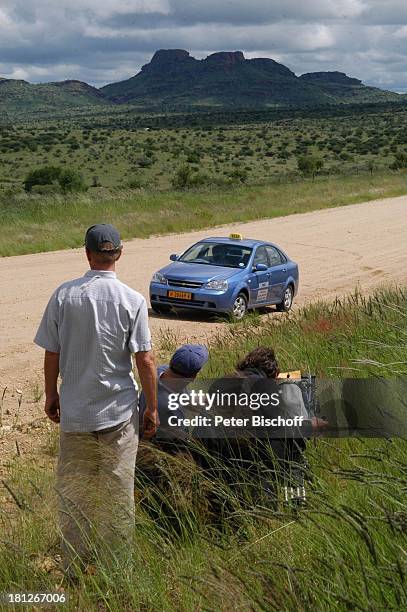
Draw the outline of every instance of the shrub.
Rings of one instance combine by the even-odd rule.
[[[402,169],[407,168],[407,153],[403,151],[395,153],[395,160],[391,166],[391,169],[397,170],[401,170]]]
[[[211,177],[204,173],[195,172],[191,167],[187,165],[182,165],[177,171],[174,176],[172,180],[172,185],[174,189],[185,189],[203,186],[203,185],[208,184],[212,181]]]
[[[143,157],[137,160],[137,162],[139,167],[143,168],[147,168],[151,166],[154,162],[151,158],[147,157]]]
[[[176,189],[185,189],[188,185],[191,179],[192,172],[193,172],[191,168],[186,165],[182,165],[176,172],[172,180],[172,186]]]
[[[236,168],[229,173],[229,177],[235,182],[245,183],[248,179],[248,171],[244,169]]]
[[[200,162],[200,157],[199,153],[195,152],[193,152],[188,155],[187,160],[188,163],[197,164]]]
[[[135,178],[137,177],[133,178],[129,181],[127,186],[131,189],[139,189],[144,187],[144,182],[139,178]]]
[[[187,187],[201,187],[201,186],[209,184],[212,180],[212,179],[208,174],[201,172],[197,172],[193,174],[192,174],[188,183]]]
[[[64,169],[60,167],[52,166],[47,166],[31,171],[27,176],[24,182],[24,188],[27,192],[31,192],[34,186],[43,185],[58,185],[63,193],[84,191],[86,188],[81,174],[75,170],[71,169]]]
[[[24,187],[26,191],[31,191],[34,185],[49,185],[57,183],[61,172],[61,168],[52,166],[45,166],[45,167],[34,170],[29,173],[26,178],[24,182]]]
[[[86,186],[84,183],[82,175],[76,171],[72,169],[65,169],[61,171],[58,181],[61,187],[61,189],[64,193],[71,192],[78,192],[86,190]]]
[[[307,177],[311,177],[314,179],[316,174],[322,170],[323,166],[323,161],[320,159],[312,155],[305,155],[298,158],[297,161],[298,169],[303,176]]]

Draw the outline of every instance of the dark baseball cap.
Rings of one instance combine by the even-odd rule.
[[[171,359],[170,364],[170,368],[176,373],[182,376],[189,377],[195,377],[208,360],[209,356],[208,350],[204,345],[192,344],[185,344],[176,350]]]
[[[121,241],[119,232],[115,227],[109,224],[97,224],[90,227],[87,231],[85,237],[85,246],[93,252],[103,252],[111,249],[102,248],[103,243],[112,243],[114,249],[119,249],[121,246]]]

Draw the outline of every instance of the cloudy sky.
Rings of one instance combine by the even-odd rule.
[[[393,90],[407,92],[407,0],[0,0],[0,76],[39,82],[71,78],[83,80],[98,86],[132,76],[148,61],[155,50],[161,48],[183,48],[199,59],[219,50],[243,50],[247,57],[271,57],[283,63],[299,74],[310,71],[339,70],[362,79],[366,83]]]

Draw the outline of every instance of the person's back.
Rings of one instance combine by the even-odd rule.
[[[140,294],[119,281],[113,271],[90,270],[82,277],[65,283],[56,290],[47,308],[46,318],[36,337],[36,342],[48,350],[59,353],[62,382],[60,392],[61,405],[69,407],[67,411],[61,409],[61,428],[66,431],[91,431],[110,427],[130,417],[132,407],[137,400],[136,391],[137,387],[133,376],[131,354],[140,351],[148,351],[151,347],[147,326],[137,326],[137,319],[147,320],[147,308],[145,300]],[[54,322],[55,333],[51,337],[49,331]],[[45,337],[45,324],[47,333]]]

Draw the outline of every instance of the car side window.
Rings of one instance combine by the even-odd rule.
[[[269,266],[271,267],[279,265],[282,263],[282,257],[279,251],[275,248],[271,246],[266,247],[269,259]]]
[[[261,246],[257,248],[254,258],[253,265],[255,266],[258,264],[264,264],[268,267],[269,267],[269,263],[266,248],[265,246]]]

